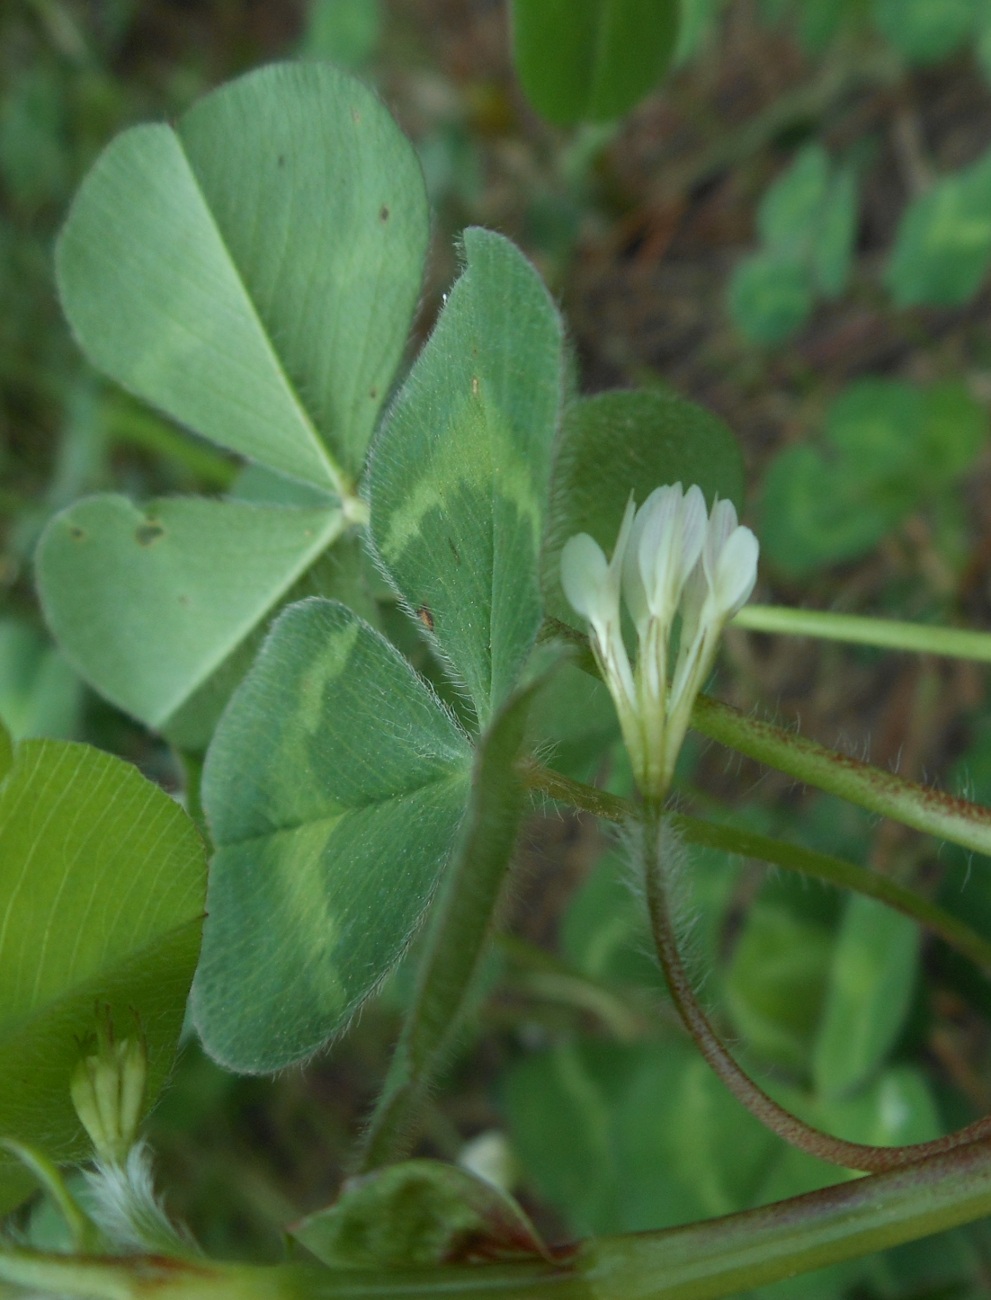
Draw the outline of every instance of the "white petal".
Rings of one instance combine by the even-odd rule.
[[[717,499],[714,503],[707,530],[702,556],[702,564],[708,589],[712,589],[720,555],[728,539],[737,525],[737,514],[733,503],[727,499]]]
[[[667,622],[674,616],[673,603],[681,573],[683,488],[679,483],[654,490],[641,509],[643,524],[638,541],[636,558],[651,615]]]
[[[685,583],[694,569],[703,549],[708,533],[708,516],[704,497],[700,488],[696,485],[692,485],[685,495],[682,510],[681,525],[682,545],[681,568],[679,579],[680,586]]]
[[[603,601],[608,587],[609,567],[602,549],[589,534],[581,533],[569,539],[561,552],[561,582],[566,597],[577,613],[590,621],[601,617]]]
[[[748,601],[756,582],[759,545],[754,533],[746,526],[738,526],[725,542],[717,559],[713,581],[714,597],[722,617],[731,617]]]
[[[618,594],[626,558],[630,547],[637,513],[633,496],[631,491],[624,513],[615,547],[609,563],[610,574]]]

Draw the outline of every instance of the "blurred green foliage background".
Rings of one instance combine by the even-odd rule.
[[[425,339],[456,266],[455,235],[472,222],[514,238],[547,278],[567,317],[585,391],[637,385],[685,395],[719,413],[742,438],[750,479],[750,519],[763,541],[762,600],[986,628],[991,610],[991,463],[987,442],[991,375],[991,0],[683,0],[672,68],[661,85],[615,119],[555,127],[533,107],[515,69],[508,7],[502,0],[6,0],[0,19],[0,713],[15,734],[83,738],[129,758],[171,790],[182,784],[173,752],[88,692],[48,638],[32,591],[31,555],[44,521],[78,495],[109,488],[135,496],[225,489],[233,463],[96,377],[80,358],[57,309],[51,249],[75,188],[102,145],[128,123],[172,117],[221,80],[276,57],[331,58],[375,85],[418,149],[435,213],[434,245],[410,354]],[[426,1152],[498,1160],[551,1235],[643,1229],[729,1211],[834,1180],[835,1172],[786,1150],[741,1113],[675,1029],[618,856],[589,822],[548,813],[530,825],[506,938],[491,957],[488,993],[432,1111]],[[987,978],[879,907],[696,849],[688,862],[695,962],[709,1004],[764,1082],[803,1115],[861,1141],[916,1141],[991,1108]],[[276,1080],[234,1079],[206,1061],[191,1041],[151,1126],[170,1203],[212,1252],[271,1259],[280,1249],[276,1225],[328,1201],[340,1183],[348,1146],[382,1078],[409,978],[403,971],[331,1056]],[[991,719],[982,669],[968,665],[731,633],[721,694],[876,763],[991,802]],[[681,764],[686,801],[710,814],[850,857],[920,889],[991,934],[991,890],[985,866],[750,768],[695,745]],[[991,1281],[991,1234],[983,1226],[767,1291],[772,1296],[876,1298],[986,1295]],[[559,766],[586,777],[614,725],[599,691],[580,685],[602,727],[558,748]],[[575,714],[572,693],[547,703],[549,734]],[[630,788],[620,753],[600,773],[617,792]]]

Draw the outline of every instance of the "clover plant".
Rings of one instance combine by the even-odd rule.
[[[57,248],[59,293],[72,330],[88,359],[131,393],[244,464],[225,495],[140,502],[108,494],[76,501],[51,521],[37,549],[37,579],[46,616],[65,656],[95,689],[186,755],[186,811],[121,761],[79,745],[2,739],[0,771],[0,1129],[6,1136],[0,1203],[10,1209],[37,1179],[64,1215],[73,1250],[60,1254],[5,1239],[0,1255],[3,1292],[101,1297],[414,1296],[702,1297],[733,1294],[968,1222],[991,1211],[988,1119],[940,1136],[919,1075],[885,1062],[909,1005],[921,924],[987,970],[991,946],[966,920],[890,878],[853,865],[833,831],[814,852],[753,823],[693,818],[668,802],[688,728],[869,814],[887,816],[978,855],[991,851],[991,813],[732,709],[704,692],[726,623],[991,659],[986,635],[747,605],[758,576],[758,537],[741,523],[743,465],[733,434],[710,413],[655,390],[580,396],[563,319],[536,270],[507,238],[479,227],[463,231],[459,274],[419,355],[403,361],[426,258],[428,214],[417,158],[381,103],[352,76],[317,62],[265,67],[213,92],[171,125],[134,126],[103,151],[78,193]],[[626,1043],[557,1045],[511,1072],[505,1101],[527,1158],[567,1146],[583,1155],[571,1190],[587,1240],[548,1247],[507,1191],[439,1160],[413,1159],[428,1095],[451,1053],[494,934],[523,817],[543,800],[619,826],[616,853],[636,892],[603,875],[568,913],[563,942],[579,969],[599,916],[650,942],[687,1036],[643,1043],[608,998],[596,1004]],[[190,982],[192,1026],[212,1058],[239,1073],[282,1071],[331,1045],[405,957],[414,977],[394,1057],[339,1200],[296,1225],[284,1264],[210,1261],[161,1209],[138,1125],[173,1059]],[[683,958],[682,893],[724,888],[714,850],[753,857],[852,890],[835,951],[809,917],[801,952],[773,948],[787,891],[757,907],[737,956],[736,1027],[814,1076],[818,1105],[751,1077],[696,994],[697,972]],[[607,790],[575,778],[566,752],[616,753],[620,733],[637,789]],[[780,976],[823,990],[822,1029],[768,1011],[790,996]],[[618,1160],[653,1190],[655,1222],[623,1212]],[[700,1222],[654,1232],[696,1162],[711,1175],[682,1201]],[[732,1169],[752,1177],[773,1203],[741,1213],[723,1186]],[[870,947],[879,935],[866,1005],[824,966],[846,973]],[[84,1195],[65,1182],[55,1165],[84,1159],[96,1156]],[[698,1103],[691,1125],[670,1123],[667,1099],[679,1089]],[[517,37],[525,54],[535,7],[518,2]],[[840,1167],[830,1188],[804,1163],[811,1155]],[[566,1162],[535,1175],[553,1203]],[[210,854],[205,919],[203,832]]]

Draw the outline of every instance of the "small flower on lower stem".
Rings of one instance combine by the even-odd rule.
[[[655,489],[638,510],[629,502],[610,561],[588,534],[578,534],[566,543],[561,558],[562,585],[571,605],[588,621],[593,652],[615,704],[637,782],[645,797],[658,800],[667,792],[695,699],[711,669],[724,625],[750,597],[756,580],[758,543],[750,529],[740,525],[732,502],[717,500],[708,514],[701,490],[693,485],[685,492],[680,483]],[[635,666],[631,666],[621,632],[621,607],[625,603],[639,638]],[[673,634],[678,616],[681,624],[676,662],[671,663]]]
[[[148,1056],[145,1041],[139,1025],[136,1037],[116,1038],[109,1009],[103,1008],[98,1016],[94,1050],[82,1056],[71,1077],[70,1090],[75,1109],[92,1142],[96,1156],[101,1161],[118,1165],[123,1163],[135,1141],[144,1106]]]

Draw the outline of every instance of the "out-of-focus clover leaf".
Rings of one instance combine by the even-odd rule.
[[[761,535],[765,555],[785,573],[798,577],[822,566],[862,556],[907,515],[947,489],[967,469],[987,438],[987,413],[962,384],[950,380],[922,388],[892,380],[862,380],[840,394],[827,415],[823,447],[803,445],[784,449],[769,467],[764,486]]]
[[[912,201],[904,212],[884,276],[897,306],[924,304],[958,307],[976,294],[991,265],[991,151],[971,165],[941,179],[926,193]]]
[[[834,297],[843,291],[848,279],[856,230],[858,194],[855,172],[851,164],[832,165],[826,151],[816,142],[803,147],[793,162],[768,189],[758,209],[757,224],[762,246],[738,264],[730,283],[729,308],[736,325],[751,341],[768,347],[780,344],[797,331],[811,315],[817,296]]]
[[[983,8],[983,0],[873,0],[873,18],[878,29],[909,63],[920,65],[931,64],[939,61],[960,48],[972,33],[976,22]]]

